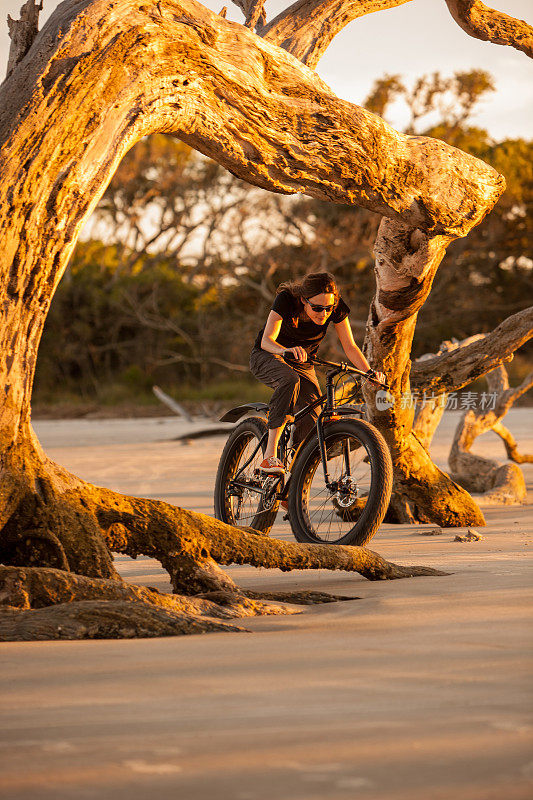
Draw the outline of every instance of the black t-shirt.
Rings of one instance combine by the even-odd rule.
[[[301,346],[306,350],[309,356],[315,355],[321,341],[324,337],[330,322],[335,324],[343,321],[348,316],[350,309],[340,297],[329,317],[323,325],[318,325],[311,320],[299,317],[297,326],[294,325],[293,320],[297,315],[300,307],[298,299],[293,296],[290,291],[285,289],[277,295],[271,309],[282,317],[281,329],[276,339],[277,343],[284,347],[290,347]],[[257,336],[254,347],[261,348],[261,342],[264,331],[264,326]],[[305,362],[299,366],[306,366]],[[309,368],[313,367],[309,363]]]

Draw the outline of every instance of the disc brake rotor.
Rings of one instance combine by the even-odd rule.
[[[350,507],[358,497],[358,489],[357,482],[352,476],[347,476],[340,480],[338,489],[334,496],[335,500],[340,507],[345,508]]]

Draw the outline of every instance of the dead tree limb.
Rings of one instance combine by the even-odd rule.
[[[258,34],[293,54],[309,67],[314,69],[335,36],[349,23],[362,16],[402,5],[411,0],[298,0],[258,30]],[[533,29],[526,22],[516,19],[486,6],[479,0],[446,0],[451,15],[461,28],[472,37],[496,44],[512,46],[532,57],[533,53]],[[241,7],[250,0],[233,0]]]
[[[498,435],[502,439],[509,459],[518,464],[527,463],[533,463],[533,454],[520,454],[518,451],[518,445],[512,434],[504,425],[500,420],[492,427],[492,431]]]
[[[465,412],[457,426],[449,457],[449,463],[454,479],[470,491],[480,495],[480,499],[486,504],[510,504],[524,501],[526,488],[522,472],[516,464],[500,464],[494,460],[478,456],[470,452],[476,438],[497,426],[516,400],[533,385],[533,373],[526,378],[519,387],[510,388],[507,373],[502,364],[486,376],[489,392],[495,396],[495,403],[484,409],[470,409]]]
[[[253,30],[257,27],[263,27],[266,22],[266,14],[264,8],[265,0],[232,0],[242,11],[245,17],[245,26]]]
[[[471,36],[477,39],[501,45],[507,45],[523,52],[531,58],[533,54],[533,28],[524,21],[514,18],[487,6],[480,0],[445,0],[452,17],[463,30]]]
[[[9,34],[11,41],[6,74],[8,77],[17,64],[23,59],[30,49],[32,44],[38,33],[38,24],[39,14],[43,7],[42,2],[37,6],[34,0],[28,0],[20,9],[20,20],[13,20],[8,13],[7,19]]]
[[[514,352],[533,337],[533,306],[508,317],[490,333],[482,335],[474,341],[465,339],[465,344],[437,355],[432,358],[413,363],[411,371],[411,386],[413,390],[437,393],[456,391],[475,379],[484,375],[497,367],[501,362],[512,358]]]
[[[336,35],[348,24],[359,17],[398,6],[411,0],[299,0],[276,16],[273,20],[257,31],[259,35],[285,49],[309,67],[314,68]]]
[[[423,393],[418,396],[413,430],[418,440],[428,450],[449,398],[448,392],[428,396],[427,387],[433,385],[427,381],[427,376],[434,377],[433,369],[439,358],[454,353],[458,355],[464,354],[465,350],[471,355],[454,362],[460,374],[454,373],[449,360],[441,359],[440,363],[445,379],[454,390],[457,383],[459,389],[463,384],[465,372],[472,369],[472,358],[477,357],[479,364],[478,369],[491,367],[492,362],[489,354],[494,357],[494,345],[497,344],[501,356],[508,360],[513,356],[512,343],[520,343],[524,335],[523,321],[531,318],[531,325],[533,330],[533,321],[530,308],[508,319],[505,326],[501,325],[491,334],[477,334],[461,341],[453,340],[442,342],[438,354],[428,354],[419,358],[414,362],[411,373],[416,369],[418,381],[414,381],[415,385],[424,386]],[[519,455],[515,439],[501,421],[514,402],[533,385],[533,375],[528,375],[519,387],[510,390],[506,369],[500,361],[497,367],[490,370],[486,376],[491,398],[498,396],[498,403],[494,402],[494,407],[498,412],[492,416],[481,410],[472,414],[476,417],[476,435],[491,430],[502,438],[509,458],[517,463],[533,462],[533,456]],[[489,336],[491,340],[485,349],[480,349],[485,342]],[[474,344],[479,346],[473,354],[470,348]],[[424,382],[424,366],[429,368]],[[504,330],[504,334],[496,336],[498,330]],[[498,466],[496,462],[491,462],[491,467]],[[466,423],[461,422],[458,431]],[[466,486],[469,482],[458,481]],[[458,480],[458,475],[454,475],[454,479]]]

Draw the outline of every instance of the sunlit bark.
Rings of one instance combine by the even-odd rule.
[[[533,57],[533,28],[524,21],[516,19],[485,5],[481,0],[445,0],[453,18],[464,31],[474,38],[500,45],[508,45],[523,52],[530,57]]]
[[[336,35],[348,24],[357,18],[401,5],[411,0],[298,0],[257,31],[260,35],[291,53],[309,67],[314,68]]]

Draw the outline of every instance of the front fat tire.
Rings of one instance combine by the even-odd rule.
[[[363,420],[342,420],[327,424],[324,429],[326,441],[333,436],[337,439],[343,435],[355,437],[364,445],[370,460],[372,478],[370,490],[364,510],[354,526],[343,536],[329,543],[339,545],[349,545],[364,546],[371,540],[379,528],[387,510],[392,490],[393,470],[390,454],[385,440],[375,427]],[[318,439],[315,435],[307,444],[297,458],[292,472],[289,495],[289,516],[293,534],[298,542],[327,544],[328,542],[316,535],[310,527],[307,511],[304,507],[304,490],[307,481],[310,481],[319,452]],[[322,467],[320,462],[318,469],[323,480]]]
[[[214,509],[215,517],[221,521],[237,527],[250,527],[266,534],[269,533],[276,518],[279,506],[279,499],[275,502],[271,511],[261,511],[261,501],[258,496],[257,514],[253,517],[242,521],[234,520],[229,507],[226,495],[226,486],[236,472],[243,450],[248,442],[252,441],[254,448],[267,430],[267,424],[264,417],[250,417],[245,419],[235,427],[228,438],[220,459],[215,482],[214,501]]]

